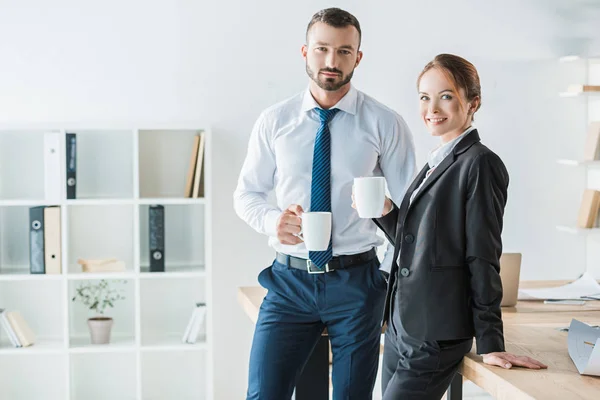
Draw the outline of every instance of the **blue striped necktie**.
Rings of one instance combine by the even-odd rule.
[[[339,109],[331,109],[327,110],[316,108],[319,115],[321,123],[316,135],[313,159],[311,188],[310,211],[317,212],[331,212],[331,189],[330,138],[330,131],[328,125]],[[328,249],[324,251],[309,251],[309,258],[318,268],[323,269],[332,257],[332,245],[330,236]]]

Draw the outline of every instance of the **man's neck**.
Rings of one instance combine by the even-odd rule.
[[[319,105],[322,109],[328,109],[332,107],[340,101],[349,91],[351,87],[351,83],[348,83],[339,89],[335,91],[327,91],[319,87],[315,82],[311,80],[309,87],[310,92],[314,99]]]

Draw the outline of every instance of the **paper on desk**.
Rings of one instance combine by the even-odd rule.
[[[593,375],[600,376],[600,330],[590,327],[590,326],[575,319],[572,319],[569,329],[568,338],[568,351],[570,356],[577,368],[580,374],[587,375]]]
[[[534,289],[520,289],[518,296],[519,300],[548,299],[558,299],[565,300],[586,298],[584,296],[600,296],[600,285],[591,275],[586,272],[578,279],[568,284],[558,287]]]

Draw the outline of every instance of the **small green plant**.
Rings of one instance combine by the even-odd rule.
[[[76,289],[76,293],[72,300],[73,302],[80,301],[83,305],[99,314],[104,314],[105,309],[109,307],[113,308],[116,301],[125,299],[122,288],[119,290],[111,288],[107,280],[103,279],[99,281],[90,281],[84,284],[80,284]],[[112,282],[125,284],[126,280],[115,280]]]

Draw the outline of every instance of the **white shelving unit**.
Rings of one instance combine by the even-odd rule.
[[[596,262],[597,255],[593,251],[597,244],[600,232],[600,227],[596,224],[595,228],[579,228],[575,222],[569,224],[557,225],[557,230],[564,233],[579,236],[581,236],[585,244],[585,270],[588,271]],[[569,64],[573,66],[574,70],[578,70],[583,82],[571,82],[595,85],[600,85],[600,58],[584,58],[571,56],[560,59],[560,62]],[[583,187],[581,193],[586,188],[600,190],[600,160],[584,160],[576,157],[574,158],[568,158],[558,159],[557,163],[566,167],[576,167],[585,174],[585,187]],[[600,93],[596,92],[576,93],[562,92],[558,94],[562,97],[573,97],[579,99],[574,101],[582,101],[581,105],[584,109],[586,130],[590,122],[600,120]],[[581,139],[576,142],[579,150],[583,155],[584,145],[584,134],[573,136]],[[576,213],[573,213],[573,221],[575,221]]]
[[[564,165],[567,166],[573,166],[577,167],[581,166],[592,167],[600,167],[600,160],[595,160],[591,161],[587,160],[576,160],[564,159],[561,159],[557,160],[558,164]]]
[[[213,344],[211,273],[212,266],[211,163],[211,135],[208,126],[165,126],[158,124],[148,128],[124,127],[85,127],[53,126],[30,129],[26,127],[0,127],[0,308],[19,310],[36,335],[36,343],[31,347],[13,348],[4,331],[0,329],[0,398],[13,399],[78,400],[113,399],[212,399]],[[61,210],[62,272],[56,275],[29,274],[29,207],[56,204]],[[79,283],[103,278],[122,288],[126,297],[104,313],[114,319],[110,345],[91,345],[86,320],[94,315],[82,305],[71,300]],[[48,204],[44,191],[44,136],[46,132],[61,132],[62,195],[60,201]],[[165,272],[149,272],[148,209],[153,203],[165,206]],[[206,138],[204,153],[204,198],[187,198],[183,196],[194,136],[202,130]],[[65,176],[65,136],[67,132],[77,133],[77,199],[66,199]],[[197,301],[207,303],[207,316],[204,330],[195,345],[182,343],[183,333]],[[127,271],[111,273],[83,273],[78,259],[116,258],[125,262]]]

